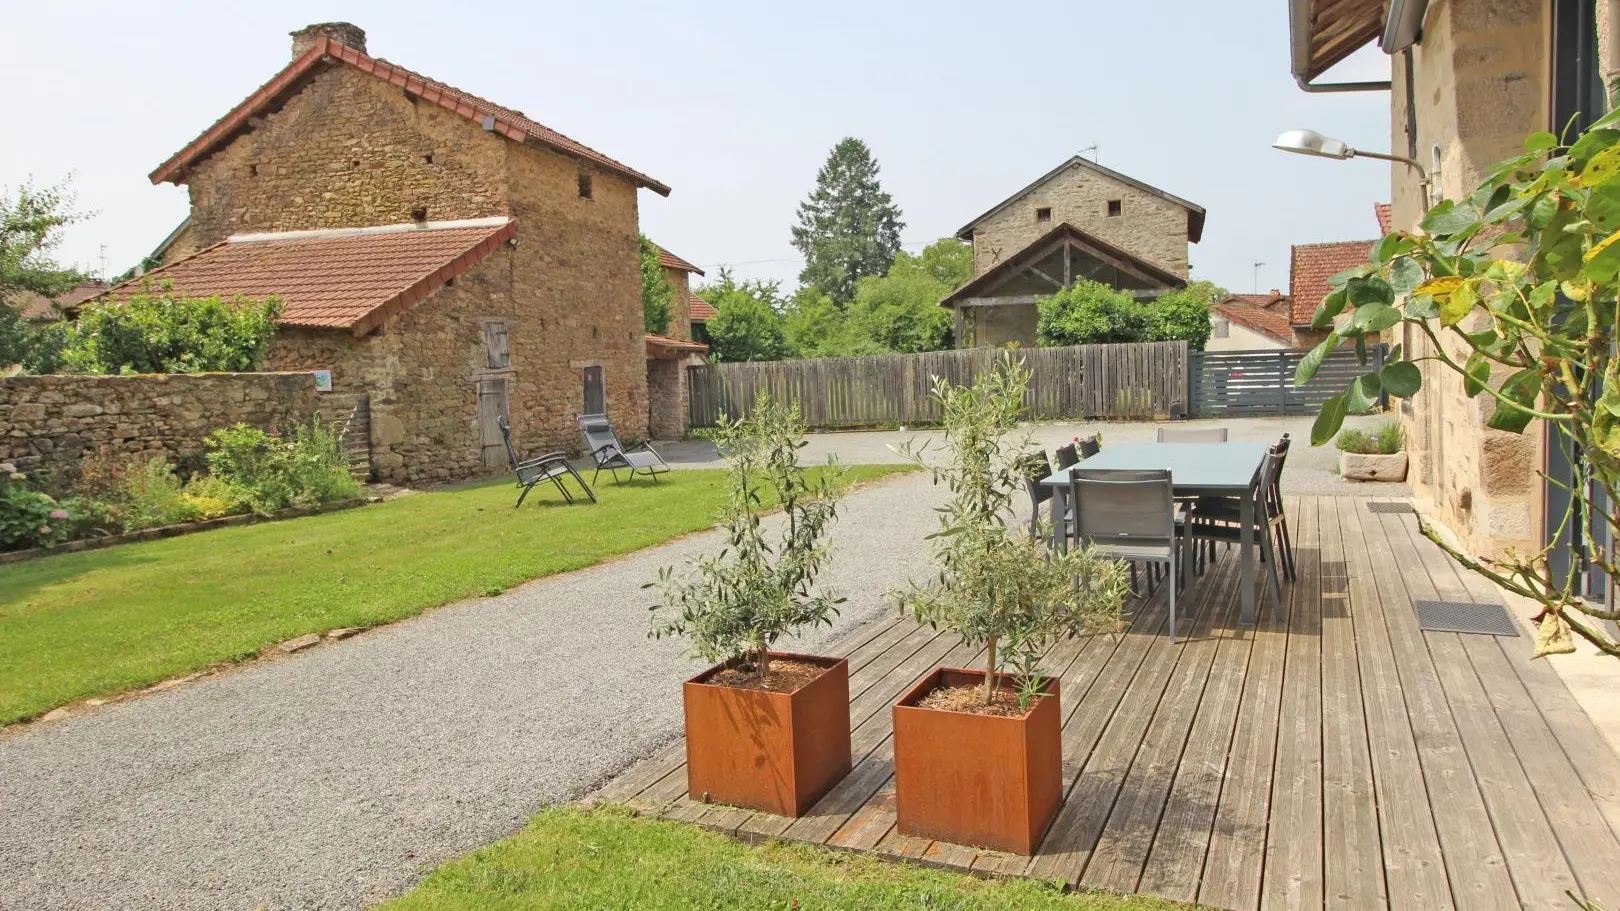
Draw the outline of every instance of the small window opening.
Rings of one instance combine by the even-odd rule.
[[[413,207],[410,214],[413,221],[418,222],[426,222],[428,217],[428,209],[424,206]]]
[[[1219,318],[1212,321],[1212,337],[1217,338],[1228,338],[1230,325],[1229,321],[1223,318]]]
[[[589,200],[593,198],[592,178],[589,173],[581,172],[578,176],[578,194],[580,198]]]
[[[1107,216],[1114,217],[1122,215],[1122,200],[1116,199],[1107,201]]]
[[[1050,223],[1052,215],[1051,208],[1047,207],[1040,207],[1035,210],[1035,219],[1037,223]]]
[[[360,160],[356,159],[351,159],[351,168],[357,170],[360,168],[361,164]]]
[[[258,168],[257,164],[249,164],[249,176],[258,176]]]
[[[445,281],[443,286],[447,288],[454,287],[455,283],[455,278],[450,278]]]
[[[423,156],[425,163],[432,164],[435,157],[430,153]]]

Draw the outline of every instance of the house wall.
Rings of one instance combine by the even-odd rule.
[[[1076,164],[1011,203],[975,227],[973,237],[975,276],[1017,253],[1064,221],[1179,276],[1188,276],[1187,210],[1160,197]],[[1122,215],[1107,216],[1108,200],[1121,200]],[[1036,222],[1037,208],[1052,208],[1051,222]]]
[[[1009,345],[1030,348],[1037,347],[1038,310],[1034,304],[1009,304],[966,308],[969,325],[966,333],[971,340],[971,345],[958,342],[958,347],[1005,347]]]
[[[1417,159],[1428,166],[1439,149],[1433,199],[1462,197],[1477,185],[1491,165],[1520,151],[1526,134],[1549,127],[1549,14],[1547,0],[1440,0],[1429,5],[1422,42],[1413,51]],[[1484,427],[1495,403],[1486,396],[1467,398],[1460,379],[1444,365],[1424,361],[1424,392],[1399,408],[1410,458],[1409,482],[1420,497],[1432,502],[1433,513],[1478,554],[1499,554],[1511,547],[1538,548],[1542,521],[1542,492],[1536,472],[1545,461],[1538,432],[1517,435]],[[1413,229],[1425,208],[1416,173],[1398,164],[1392,168],[1393,223],[1397,229]],[[1393,61],[1392,144],[1398,154],[1408,153],[1405,64],[1398,58]],[[1421,333],[1405,330],[1401,340],[1414,357],[1431,351]]]
[[[145,454],[161,455],[172,461],[200,457],[205,449],[204,440],[211,431],[242,422],[263,429],[286,429],[309,420],[319,407],[315,379],[307,373],[210,374],[115,376],[57,375],[0,378],[0,462],[10,462],[38,487],[66,494],[83,458],[104,448],[128,459]]]
[[[496,136],[438,105],[411,102],[401,90],[343,65],[322,72],[261,126],[204,161],[187,178],[192,194],[193,235],[202,246],[236,233],[405,223],[422,207],[432,221],[503,215],[517,218],[515,245],[504,248],[361,340],[344,331],[284,329],[272,344],[269,363],[279,369],[333,369],[335,389],[371,394],[374,471],[382,481],[425,484],[484,472],[476,410],[477,380],[485,374],[483,321],[506,320],[511,364],[507,393],[512,427],[520,451],[576,450],[584,367],[603,366],[609,416],[624,439],[644,437],[647,431],[647,383],[641,309],[636,187],[620,177],[591,169],[592,199],[580,197],[578,179],[585,166],[565,156]]]
[[[687,367],[704,363],[704,358],[695,354],[680,358],[649,358],[646,362],[650,406],[649,413],[649,437],[659,440],[676,440],[685,437],[689,428],[689,385],[687,381]]]
[[[664,271],[667,283],[671,289],[670,318],[669,326],[664,334],[668,337],[684,340],[692,340],[690,313],[690,274],[684,270],[665,267]]]
[[[1282,343],[1271,337],[1242,325],[1234,321],[1228,320],[1229,328],[1228,336],[1224,338],[1217,338],[1212,334],[1203,350],[1216,351],[1277,350],[1285,347]]]

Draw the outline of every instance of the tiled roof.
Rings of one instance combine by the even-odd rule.
[[[703,299],[694,294],[689,296],[689,310],[690,320],[696,322],[703,322],[713,318],[717,312],[713,306]]]
[[[645,337],[646,344],[650,350],[707,352],[710,346],[696,342],[676,339],[665,336],[648,333]]]
[[[1231,321],[1267,336],[1284,344],[1290,344],[1293,338],[1290,329],[1290,302],[1288,297],[1275,292],[1266,295],[1234,294],[1213,305],[1221,314]]]
[[[477,263],[515,234],[515,221],[497,218],[452,222],[274,234],[238,235],[111,290],[113,299],[125,299],[139,289],[141,281],[170,282],[177,292],[199,296],[280,297],[286,305],[280,321],[283,325],[348,329],[361,336]]]
[[[1293,245],[1291,252],[1290,275],[1290,296],[1292,300],[1292,324],[1297,326],[1308,325],[1322,301],[1330,290],[1329,279],[1338,273],[1370,261],[1370,250],[1377,240],[1358,240],[1354,241]]]
[[[706,274],[701,269],[664,248],[659,245],[660,265],[664,267],[701,275]]]
[[[100,281],[86,281],[53,299],[31,291],[22,291],[14,294],[6,301],[18,310],[26,320],[53,320],[58,317],[58,308],[72,313],[82,303],[99,295],[107,289],[107,285]]]
[[[373,58],[323,35],[317,38],[311,47],[203,133],[149,175],[152,183],[178,182],[186,168],[204,158],[250,124],[251,120],[295,92],[309,73],[333,60],[349,65],[401,88],[411,96],[440,106],[481,124],[484,128],[519,142],[530,141],[619,175],[667,197],[670,187],[525,116],[522,112],[500,106],[381,59]]]
[[[1185,287],[1184,279],[1124,250],[1085,232],[1067,222],[1063,222],[1010,256],[950,293],[940,302],[942,306],[955,307],[958,300],[979,296],[984,291],[996,289],[1006,275],[1016,275],[1051,253],[1054,244],[1062,240],[1089,251],[1093,255],[1123,271],[1132,274],[1148,285],[1168,289]]]
[[[1386,235],[1391,232],[1393,224],[1392,219],[1392,205],[1388,203],[1375,203],[1374,206],[1376,219],[1378,224],[1379,230],[1382,235]]]

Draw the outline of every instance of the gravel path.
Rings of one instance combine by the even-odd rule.
[[[264,909],[353,908],[400,893],[432,865],[507,835],[542,805],[575,798],[678,734],[680,723],[679,681],[695,670],[679,642],[647,640],[644,633],[650,593],[639,588],[658,571],[719,544],[713,531],[630,555],[591,569],[530,583],[500,596],[458,604],[345,641],[0,739],[0,909]],[[937,494],[925,476],[916,473],[858,492],[835,532],[836,558],[826,581],[850,598],[838,626],[790,645],[813,650],[890,611],[882,594],[890,585],[927,569],[924,535],[934,529]]]

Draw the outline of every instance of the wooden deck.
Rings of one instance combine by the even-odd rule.
[[[1409,602],[1415,598],[1497,601],[1496,589],[1460,569],[1418,533],[1414,515],[1372,513],[1363,498],[1291,499],[1300,580],[1284,592],[1283,620],[1274,620],[1267,596],[1256,628],[1237,625],[1236,559],[1227,555],[1197,583],[1178,644],[1168,642],[1163,593],[1138,607],[1128,634],[1067,643],[1054,654],[1049,669],[1061,670],[1066,798],[1036,857],[1019,857],[899,835],[894,824],[890,704],[934,665],[977,666],[980,655],[949,636],[897,620],[866,631],[850,647],[854,770],[808,814],[796,820],[688,800],[681,743],[646,761],[600,791],[600,798],[626,801],[643,813],[696,823],[742,837],[798,840],[989,874],[1058,877],[1076,886],[1159,896],[1223,908],[1571,909],[1566,889],[1620,910],[1620,762],[1549,665],[1529,660],[1530,639],[1419,631]]]

